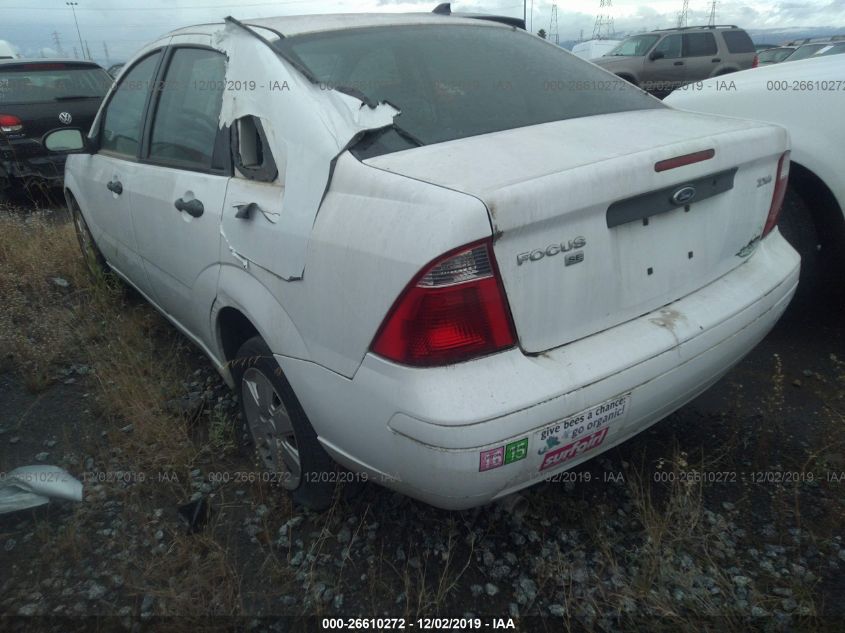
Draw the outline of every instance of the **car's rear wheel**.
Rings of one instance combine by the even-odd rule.
[[[109,267],[104,257],[95,242],[87,224],[75,199],[71,198],[69,205],[72,218],[75,230],[82,254],[87,268],[93,277],[99,277],[109,272]]]
[[[242,345],[232,365],[232,372],[241,405],[241,420],[237,428],[240,447],[262,469],[270,475],[268,479],[278,483],[290,493],[294,502],[314,510],[322,510],[330,506],[334,495],[336,465],[319,443],[315,432],[268,346],[260,337],[253,337]]]

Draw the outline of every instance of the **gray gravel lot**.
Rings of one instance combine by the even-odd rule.
[[[321,515],[296,510],[279,491],[255,478],[251,464],[215,434],[236,416],[236,402],[206,360],[186,345],[180,352],[190,363],[178,396],[160,404],[186,419],[195,448],[191,464],[165,464],[139,472],[125,446],[137,429],[102,410],[97,393],[106,378],[84,360],[56,369],[52,387],[30,394],[9,363],[0,370],[0,471],[31,463],[57,463],[85,481],[85,500],[79,504],[60,503],[0,517],[0,614],[0,628],[83,630],[90,615],[111,616],[114,628],[161,630],[182,626],[172,616],[242,616],[244,627],[260,629],[272,624],[263,617],[305,614],[334,617],[513,617],[519,629],[558,628],[561,621],[586,629],[617,631],[648,625],[650,630],[817,630],[845,625],[845,544],[841,540],[845,508],[845,346],[841,296],[804,299],[750,356],[703,396],[634,439],[551,482],[542,483],[505,502],[465,512],[442,512],[371,484],[345,487],[332,509]],[[198,497],[210,500],[209,522],[189,535],[176,507]]]

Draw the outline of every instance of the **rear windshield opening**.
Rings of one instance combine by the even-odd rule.
[[[291,37],[276,42],[275,46],[287,57],[307,68],[323,89],[354,89],[373,102],[388,101],[402,111],[394,120],[396,128],[368,150],[371,155],[504,130],[572,118],[640,109],[664,107],[656,100],[619,79],[553,45],[518,30],[480,24],[476,25],[432,25],[357,29]]]
[[[0,103],[29,103],[48,102],[70,98],[102,98],[110,87],[112,80],[102,68],[87,66],[76,66],[60,63],[32,63],[0,68]]]

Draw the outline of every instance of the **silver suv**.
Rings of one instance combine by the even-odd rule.
[[[732,25],[716,25],[712,26],[697,26],[658,30],[629,37],[604,56],[593,61],[600,66],[624,79],[653,93],[666,93],[682,85],[715,76],[751,68],[755,57],[755,47],[750,37],[744,30]]]

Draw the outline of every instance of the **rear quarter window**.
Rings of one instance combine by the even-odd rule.
[[[744,31],[736,30],[738,31],[726,31],[722,33],[729,52],[733,54],[750,53],[755,53],[755,47],[749,35]]]
[[[717,52],[717,47],[713,33],[691,33],[684,35],[686,48],[685,55],[689,57],[706,56],[715,55]]]

